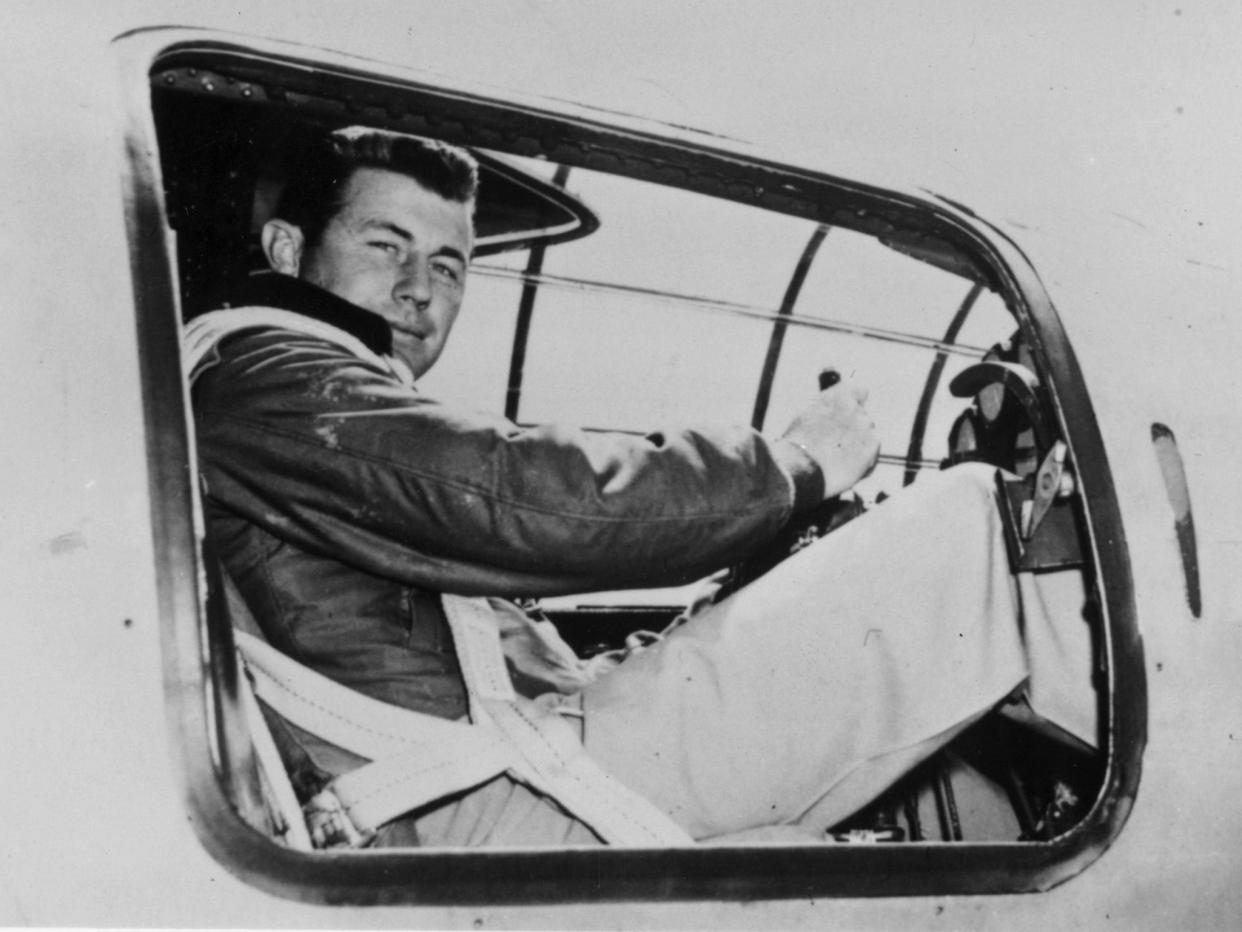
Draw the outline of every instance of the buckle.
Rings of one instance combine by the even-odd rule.
[[[302,809],[307,828],[313,845],[317,849],[354,849],[368,846],[375,840],[376,834],[375,830],[362,831],[354,824],[347,810],[330,786],[314,796],[303,805]]]

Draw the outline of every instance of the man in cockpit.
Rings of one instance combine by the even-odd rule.
[[[1096,739],[1089,670],[1074,657],[1088,637],[1079,612],[1082,590],[1049,594],[1010,574],[989,472],[961,467],[928,477],[618,663],[583,663],[550,630],[503,599],[687,582],[735,561],[769,539],[794,516],[854,486],[876,463],[878,444],[862,390],[845,380],[813,397],[783,435],[767,438],[748,428],[690,428],[645,436],[586,433],[560,425],[525,428],[422,395],[415,386],[443,350],[462,303],[472,248],[476,168],[468,153],[445,145],[366,128],[336,131],[304,154],[261,238],[271,271],[254,277],[226,306],[191,322],[187,339],[208,532],[226,568],[271,644],[300,663],[367,696],[450,721],[468,717],[482,687],[468,682],[479,660],[450,615],[463,599],[492,621],[520,709],[571,724],[592,762],[696,840],[785,835],[814,840],[984,713],[1026,687],[1031,702],[1088,743]],[[504,774],[420,808],[381,832],[380,842],[456,845],[596,843],[605,835],[555,795]],[[332,774],[359,762],[308,735],[301,736],[316,765]],[[1045,638],[1067,613],[1073,631]]]

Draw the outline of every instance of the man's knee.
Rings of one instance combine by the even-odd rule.
[[[923,494],[967,510],[979,509],[993,512],[996,506],[996,467],[981,463],[962,463],[945,470],[930,474],[916,482],[914,488],[922,487]]]
[[[969,462],[955,465],[939,472],[941,479],[954,488],[960,490],[959,494],[976,496],[983,500],[992,500],[996,492],[995,476],[997,471],[996,467],[985,463]]]

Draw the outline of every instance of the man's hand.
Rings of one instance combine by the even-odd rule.
[[[874,423],[863,407],[867,397],[866,390],[842,379],[819,394],[792,422],[781,438],[801,448],[821,469],[825,483],[824,498],[831,498],[848,490],[872,471],[878,458],[879,444]]]

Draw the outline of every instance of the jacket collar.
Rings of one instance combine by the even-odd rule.
[[[392,352],[392,331],[390,325],[380,316],[343,299],[326,290],[289,275],[267,271],[252,274],[243,285],[221,305],[226,308],[261,306],[294,312],[342,330],[361,341],[371,351],[381,356],[390,356]]]

